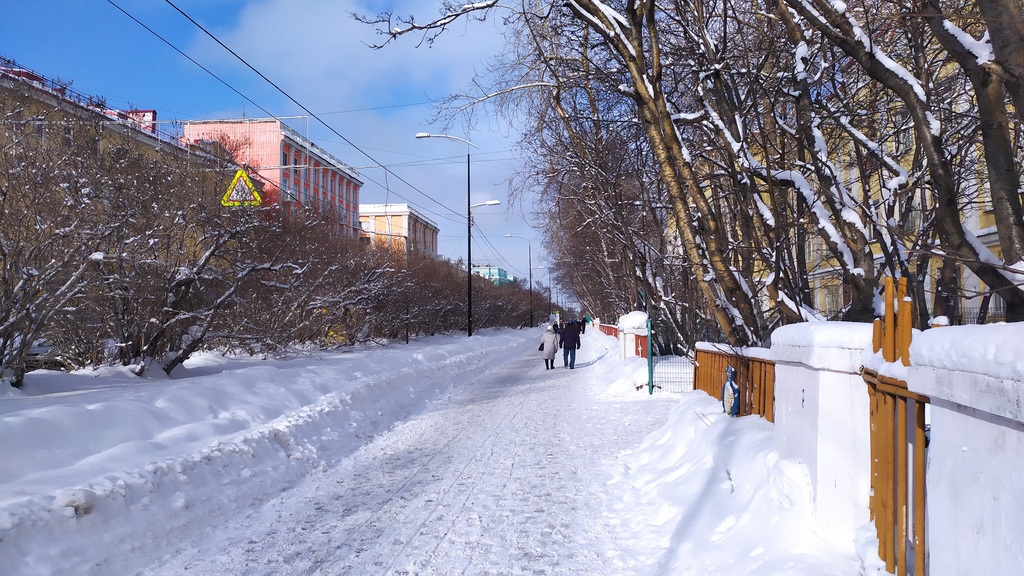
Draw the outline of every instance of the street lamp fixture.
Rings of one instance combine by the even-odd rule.
[[[529,296],[530,318],[530,327],[533,328],[535,324],[534,323],[533,295],[532,282],[532,242],[530,239],[523,236],[511,234],[506,234],[505,237],[510,238],[514,238],[512,237],[523,239],[528,241],[528,255],[529,277]]]
[[[471,247],[472,225],[472,208],[487,205],[497,205],[501,202],[497,200],[491,200],[475,205],[471,204],[471,160],[469,147],[479,148],[468,140],[446,134],[433,134],[425,132],[420,132],[414,135],[416,139],[435,138],[442,138],[467,144],[466,166],[467,170],[467,336],[472,336],[472,266]]]

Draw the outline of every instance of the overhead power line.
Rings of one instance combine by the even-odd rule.
[[[289,95],[222,43],[208,31],[196,22],[172,3],[167,2],[174,8],[257,74],[345,142],[368,158],[374,165],[393,175],[412,189],[441,207],[447,212],[443,214],[429,209],[391,190],[386,186],[365,174],[361,176],[366,180],[373,183],[397,197],[429,214],[454,222],[461,222],[461,216],[449,207],[438,201],[390,170],[338,132],[315,114],[311,113],[308,109]],[[272,113],[200,63],[112,0],[106,0],[112,6],[169,47],[215,79],[236,94],[264,113],[267,117],[282,121],[280,117]],[[454,219],[446,213],[454,214]]]
[[[439,206],[458,216],[457,212],[424,192],[397,174],[391,171],[367,152],[355,144],[296,99],[248,62],[220,40],[219,38],[204,27],[170,0],[164,1],[238,60],[302,110],[312,117],[354,149],[397,179]]]

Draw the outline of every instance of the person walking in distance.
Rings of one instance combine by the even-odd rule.
[[[580,335],[577,327],[572,323],[567,323],[563,328],[560,334],[560,345],[563,350],[563,367],[567,367],[570,369],[574,369],[576,350],[580,348]]]
[[[553,325],[547,325],[545,332],[542,336],[540,350],[544,359],[546,370],[554,368],[554,361],[558,345],[558,337],[555,332]]]

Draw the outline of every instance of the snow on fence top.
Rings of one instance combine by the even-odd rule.
[[[747,358],[751,358],[771,361],[775,361],[769,348],[751,347],[747,347],[735,348],[727,344],[722,343],[702,342],[696,342],[695,349],[704,351],[715,352]]]
[[[866,343],[870,345],[872,338],[873,325],[866,323],[840,322],[809,322],[788,325],[776,329],[771,336],[773,345],[783,345],[797,347],[863,349]]]
[[[929,367],[980,374],[1000,379],[1019,379],[1024,371],[1024,356],[1021,352],[1021,347],[1024,343],[1024,324],[1013,323],[944,327],[925,331],[915,335],[910,347],[911,364],[916,367]]]
[[[633,311],[621,316],[616,327],[623,331],[627,331],[638,334],[646,334],[648,316],[645,312],[639,311]]]

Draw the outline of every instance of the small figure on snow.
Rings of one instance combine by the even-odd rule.
[[[554,368],[554,360],[556,352],[558,348],[558,338],[555,332],[553,325],[547,325],[545,332],[542,336],[541,343],[539,350],[543,352],[542,356],[545,361],[546,370]]]
[[[576,350],[580,348],[580,334],[577,326],[573,323],[567,323],[563,328],[560,334],[560,345],[563,350],[563,367],[567,367],[570,369],[574,369]]]
[[[726,367],[726,380],[722,388],[722,399],[723,411],[730,416],[739,416],[739,390],[735,380],[736,371],[731,365]]]

